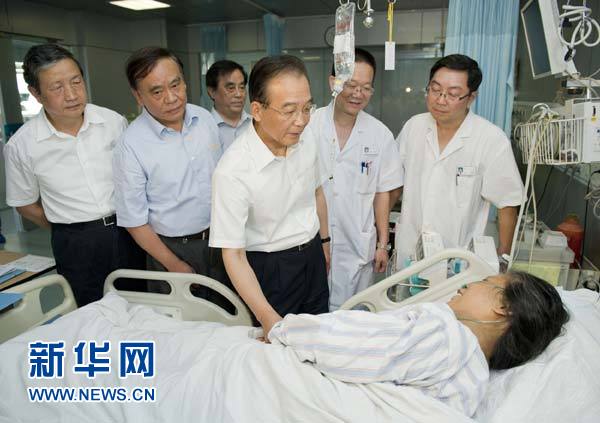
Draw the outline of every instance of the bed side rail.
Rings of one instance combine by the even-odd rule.
[[[12,287],[3,291],[5,293],[21,293],[24,297],[11,307],[0,312],[0,342],[3,342],[29,329],[54,320],[76,309],[77,307],[71,288],[64,277],[58,274],[54,274],[32,280]]]
[[[342,305],[339,309],[351,309],[359,305],[363,305],[373,312],[395,309],[401,306],[422,302],[444,301],[448,299],[463,285],[480,280],[496,273],[488,264],[470,251],[459,249],[447,249],[432,256],[417,262],[406,268],[375,284],[352,297]],[[436,264],[445,259],[459,258],[469,263],[467,269],[436,285],[403,300],[399,302],[394,301],[388,297],[388,290],[400,283],[407,281],[411,277]]]
[[[240,325],[245,326],[252,326],[251,315],[247,307],[237,295],[227,287],[215,280],[202,275],[181,273],[120,269],[109,274],[105,281],[104,292],[116,292],[130,303],[149,305],[158,312],[181,320],[218,322],[232,326]],[[168,294],[158,293],[138,292],[122,290],[115,287],[115,281],[122,278],[131,279],[139,279],[141,284],[148,280],[165,281],[172,291]],[[194,296],[190,290],[192,283],[208,287],[225,297],[235,308],[235,314],[231,314],[219,306],[207,300]]]

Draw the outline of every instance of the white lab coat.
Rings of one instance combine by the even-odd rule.
[[[321,172],[328,210],[329,231],[332,239],[330,283],[330,306],[333,311],[354,294],[370,285],[372,280],[373,266],[377,237],[375,225],[373,201],[376,192],[385,192],[400,187],[402,179],[397,146],[389,129],[377,119],[362,111],[358,115],[354,128],[344,148],[340,151],[333,119],[333,101],[329,106],[318,109],[312,116],[309,124],[305,130],[305,135],[315,137],[318,147]]]
[[[419,233],[426,230],[440,233],[446,248],[456,247],[466,248],[473,236],[483,235],[491,203],[498,208],[520,205],[524,190],[509,140],[500,128],[470,111],[457,132],[440,154],[436,124],[431,114],[425,113],[414,116],[406,123],[398,137],[401,163],[404,171],[401,223],[396,229],[396,247],[399,252],[399,263],[414,253]]]

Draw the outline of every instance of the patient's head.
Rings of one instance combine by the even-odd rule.
[[[480,282],[473,283],[459,290],[457,295],[448,303],[459,320],[471,328],[477,337],[488,359],[490,369],[500,370],[518,366],[538,356],[561,331],[562,327],[570,318],[556,289],[546,282],[525,272],[512,271],[505,274],[489,277]]]

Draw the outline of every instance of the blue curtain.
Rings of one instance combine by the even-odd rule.
[[[478,61],[483,73],[483,81],[479,89],[478,97],[472,108],[474,112],[489,120],[501,128],[510,136],[511,126],[511,119],[514,96],[514,70],[519,14],[519,0],[450,0],[449,5],[445,50],[446,55],[456,53],[467,55]]]
[[[201,28],[201,58],[202,70],[201,85],[202,89],[201,104],[204,107],[209,109],[212,108],[212,101],[206,92],[205,77],[206,74],[211,65],[215,62],[226,58],[226,46],[227,42],[225,25],[221,24],[222,25],[208,25]]]
[[[283,37],[285,25],[285,20],[277,15],[271,14],[267,14],[263,16],[265,38],[266,52],[268,56],[280,55],[283,47]]]

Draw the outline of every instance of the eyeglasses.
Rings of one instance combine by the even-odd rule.
[[[351,93],[355,92],[358,89],[361,93],[365,92],[365,95],[372,95],[374,92],[374,87],[373,87],[369,84],[362,85],[362,86],[353,82],[349,81],[344,83],[344,90]]]
[[[306,119],[312,115],[316,109],[316,104],[310,103],[303,107],[303,108],[291,110],[279,110],[267,104],[262,105],[267,109],[271,109],[275,111],[281,115],[286,121],[294,120],[301,116]]]
[[[470,96],[471,92],[461,96],[443,91],[440,86],[434,86],[430,85],[426,87],[427,95],[429,95],[436,99],[443,96],[445,100],[451,103],[455,103],[460,101]]]

